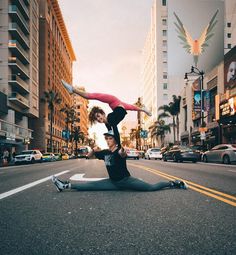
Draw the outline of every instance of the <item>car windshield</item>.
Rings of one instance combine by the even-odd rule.
[[[21,155],[32,154],[34,152],[31,150],[27,151],[23,151],[20,153]]]
[[[44,153],[46,154],[43,154],[43,156],[50,156],[52,154],[48,153]]]
[[[155,152],[159,152],[161,150],[157,148],[158,149],[153,149],[150,151]]]
[[[88,152],[88,149],[86,148],[82,148],[84,149],[79,149],[78,152],[80,153],[84,153]]]

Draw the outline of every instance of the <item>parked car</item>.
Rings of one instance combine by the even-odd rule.
[[[145,159],[150,159],[148,160],[152,159],[156,159],[154,160],[160,159],[161,161],[162,157],[161,150],[160,148],[150,148],[150,150],[149,148],[145,154]]]
[[[131,148],[126,148],[127,158],[131,158],[139,160],[139,154],[138,150]]]
[[[71,153],[73,154],[69,154],[69,159],[75,159],[76,158],[75,154]]]
[[[143,151],[138,151],[139,155],[139,158],[144,158],[145,156],[145,152]]]
[[[54,153],[55,159],[57,161],[62,160],[62,156],[61,153]]]
[[[42,156],[43,156],[41,152],[38,150],[25,150],[23,151],[19,154],[16,156],[15,157],[15,164],[25,163],[29,163],[42,162]]]
[[[163,154],[163,160],[165,161],[172,160],[176,162],[191,161],[194,163],[196,163],[199,159],[199,153],[195,152],[190,148],[185,146],[177,146],[175,145]]]
[[[42,156],[42,161],[45,162],[51,162],[56,160],[55,155],[52,153],[44,153]]]
[[[210,150],[205,152],[202,156],[203,163],[204,162],[218,162],[226,164],[230,164],[232,162],[236,162],[236,145],[234,144],[221,144],[214,147]]]
[[[78,158],[86,158],[87,160],[88,156],[88,155],[91,150],[92,149],[88,146],[82,146],[78,149],[77,154],[78,152]]]
[[[62,160],[69,160],[69,155],[66,153],[62,153]]]

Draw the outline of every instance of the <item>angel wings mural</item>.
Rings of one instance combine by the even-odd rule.
[[[217,10],[211,19],[209,23],[203,31],[200,37],[199,38],[194,40],[175,12],[174,13],[175,16],[177,20],[177,24],[175,21],[174,23],[177,29],[178,36],[181,40],[181,44],[183,44],[183,47],[188,53],[193,55],[195,67],[197,67],[198,59],[200,54],[204,52],[206,47],[209,46],[208,42],[210,38],[214,35],[213,30],[217,22],[216,17],[219,11],[220,10]]]

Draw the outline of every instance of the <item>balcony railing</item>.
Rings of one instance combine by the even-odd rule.
[[[19,43],[17,40],[9,40],[8,47],[11,49],[16,49],[20,52],[21,56],[24,60],[25,61],[28,63],[29,63],[29,53],[23,49],[23,48]]]
[[[11,66],[16,66],[20,69],[29,77],[29,69],[23,65],[21,61],[20,61],[15,57],[11,57],[10,59],[9,57],[8,64]]]
[[[6,135],[9,134],[13,134],[19,139],[25,139],[29,138],[32,139],[32,132],[34,132],[30,129],[25,128],[18,125],[7,122],[1,119],[0,120],[0,131],[5,133]]]
[[[14,23],[9,23],[9,31],[16,31],[21,38],[21,39],[25,44],[29,49],[29,40],[26,36],[22,31],[21,28],[16,24],[18,23],[12,22]]]
[[[27,99],[22,95],[16,92],[12,92],[8,97],[9,101],[11,101],[18,105],[19,106],[23,108],[29,108],[29,100]]]
[[[15,87],[19,87],[22,92],[26,92],[29,93],[29,86],[25,81],[21,79],[19,75],[11,74],[13,75],[9,75],[9,77],[8,82],[14,86]]]
[[[15,5],[9,5],[9,14],[12,14],[17,15],[18,18],[22,24],[25,30],[25,32],[29,34],[29,25],[27,21],[25,19],[21,13],[21,12],[17,6]]]
[[[18,0],[16,3],[19,7],[20,8],[23,10],[24,15],[26,19],[29,19],[29,11],[23,0]]]

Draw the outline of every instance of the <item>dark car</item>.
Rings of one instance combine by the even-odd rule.
[[[170,150],[166,151],[163,155],[163,160],[165,161],[172,160],[175,162],[191,161],[194,163],[195,163],[199,160],[199,156],[200,158],[199,152],[194,152],[191,148],[184,146],[173,146]]]

